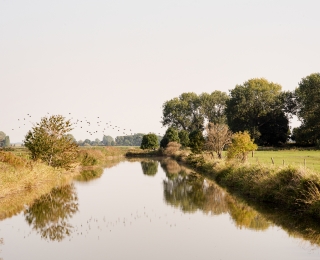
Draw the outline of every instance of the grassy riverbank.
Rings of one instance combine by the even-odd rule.
[[[227,188],[231,193],[235,193],[247,199],[262,203],[267,204],[275,208],[283,208],[299,216],[308,215],[320,219],[320,173],[303,165],[287,164],[272,164],[271,159],[271,155],[277,163],[277,158],[285,158],[284,160],[288,162],[292,160],[296,163],[296,159],[291,158],[292,154],[303,160],[303,156],[320,155],[318,151],[277,151],[273,152],[267,151],[256,152],[254,156],[247,163],[243,164],[237,161],[230,161],[214,159],[208,154],[196,155],[191,154],[187,155],[186,151],[179,151],[174,154],[171,157],[191,167],[209,178],[214,180],[222,186]],[[269,158],[270,162],[264,161],[263,158]]]
[[[31,203],[42,195],[48,193],[52,188],[69,183],[72,179],[77,178],[81,180],[100,176],[102,172],[102,168],[110,164],[114,164],[115,158],[123,157],[125,153],[129,151],[130,147],[94,147],[84,148],[80,147],[77,159],[72,169],[67,171],[63,169],[50,167],[41,162],[36,162],[32,161],[26,148],[9,149],[11,151],[0,151],[0,220],[13,215],[23,210],[24,206]]]

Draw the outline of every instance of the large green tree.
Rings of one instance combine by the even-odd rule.
[[[204,123],[204,116],[201,107],[201,100],[199,96],[192,92],[188,92],[190,93],[185,93],[181,94],[178,98],[174,98],[168,101],[163,104],[163,113],[162,122],[163,126],[175,127],[179,130],[186,130],[189,132],[199,129],[203,129]]]
[[[219,91],[215,91],[210,94],[206,93],[202,93],[200,96],[201,104],[201,109],[203,114],[208,121],[215,124],[221,124],[226,123],[226,118],[225,113],[226,103],[229,98],[227,94],[224,92]]]
[[[288,120],[285,114],[286,110],[286,106],[283,102],[283,97],[280,85],[269,81],[263,78],[249,79],[241,85],[237,85],[234,89],[230,91],[230,98],[227,102],[226,113],[228,124],[230,128],[233,132],[244,131],[249,131],[250,135],[259,143],[264,144],[278,144],[281,142],[285,142],[288,136]],[[266,129],[271,129],[274,126],[275,135],[266,135]],[[274,137],[279,137],[278,139]]]
[[[36,160],[40,159],[45,162],[49,165],[55,167],[60,167],[68,169],[76,160],[78,150],[78,146],[76,142],[73,142],[67,134],[72,130],[72,124],[70,120],[66,120],[63,116],[59,115],[55,115],[48,117],[43,117],[39,123],[38,123],[29,131],[25,137],[24,144],[29,150],[33,159]]]
[[[191,149],[192,152],[198,154],[202,152],[204,148],[205,140],[203,136],[202,131],[198,130],[194,130],[196,131],[192,131],[189,136],[189,145]]]
[[[295,93],[297,104],[297,115],[302,123],[300,128],[302,128],[296,132],[303,133],[308,132],[308,135],[303,135],[301,134],[296,136],[303,137],[301,136],[307,137],[297,141],[303,142],[311,144],[315,144],[316,140],[320,139],[320,121],[319,117],[320,111],[320,73],[314,73],[304,78],[299,82],[299,86],[296,88]]]

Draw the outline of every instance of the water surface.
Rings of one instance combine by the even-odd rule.
[[[87,171],[70,185],[53,189],[51,193],[41,197],[19,214],[0,222],[0,237],[4,243],[0,247],[0,258],[6,259],[158,259],[320,259],[319,241],[320,236],[317,230],[307,226],[310,230],[303,233],[296,230],[287,230],[285,226],[276,225],[270,216],[262,214],[232,196],[212,182],[172,161],[133,160],[122,162],[111,168],[107,168],[102,172]]]

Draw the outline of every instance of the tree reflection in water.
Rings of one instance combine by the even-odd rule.
[[[146,161],[141,161],[142,170],[144,175],[151,176],[155,176],[158,170],[158,162],[153,160],[144,160]]]
[[[72,231],[73,227],[68,223],[68,219],[72,217],[78,210],[78,199],[76,193],[75,188],[73,184],[61,187],[55,188],[48,194],[42,196],[38,199],[24,212],[25,218],[28,224],[41,235],[42,238],[54,241],[62,241],[65,237],[70,235]]]
[[[186,174],[186,170],[177,164],[173,167],[174,163],[169,161],[169,168],[166,160],[160,164],[167,176],[167,179],[163,181],[165,201],[169,204],[181,209],[184,212],[193,212],[200,210],[206,214],[218,215],[221,214],[228,213],[239,228],[245,227],[256,230],[265,230],[271,225],[262,215],[248,206],[244,203],[238,201],[232,197],[214,183],[193,172]],[[170,173],[170,169],[174,169],[174,171]]]

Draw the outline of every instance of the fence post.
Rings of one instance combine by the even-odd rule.
[[[274,164],[274,161],[272,157],[271,156],[272,164]]]

